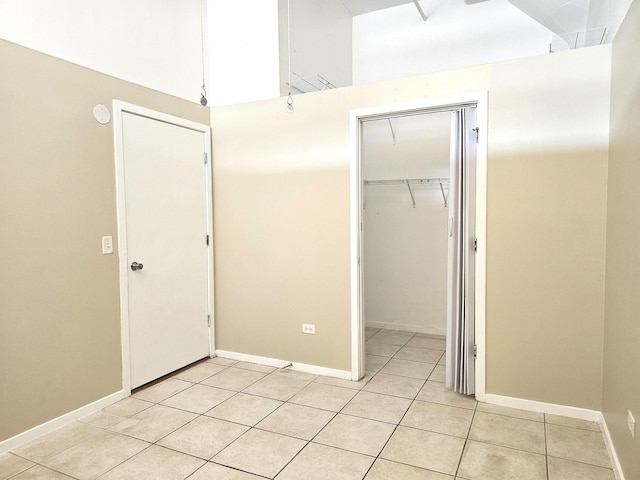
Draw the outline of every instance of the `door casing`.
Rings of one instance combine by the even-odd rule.
[[[209,328],[209,356],[215,355],[214,301],[213,251],[212,190],[211,150],[211,133],[210,126],[117,100],[113,100],[114,153],[115,157],[117,214],[119,269],[120,297],[121,327],[122,371],[123,392],[126,397],[131,394],[129,320],[128,307],[129,299],[127,279],[129,261],[127,247],[126,214],[124,171],[123,128],[122,119],[123,113],[130,113],[203,133],[205,139],[204,148],[207,159],[205,166],[207,233],[209,237],[209,248],[207,249],[208,285],[207,305],[211,321]]]
[[[361,125],[361,120],[387,115],[427,113],[434,110],[454,109],[464,105],[475,104],[477,109],[478,138],[476,164],[476,194],[475,207],[476,221],[475,230],[478,243],[475,261],[475,341],[477,348],[477,356],[475,364],[476,399],[484,402],[486,389],[486,226],[487,192],[488,91],[481,91],[458,95],[377,106],[350,111],[350,139],[351,143],[350,166],[350,261],[351,295],[351,379],[356,381],[364,375],[364,314],[362,275],[362,208]]]

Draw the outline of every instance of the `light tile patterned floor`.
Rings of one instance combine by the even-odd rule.
[[[456,394],[444,388],[444,340],[435,336],[366,328],[367,377],[359,383],[217,358],[202,362],[90,416],[0,456],[0,480],[72,479],[237,480],[279,479],[286,480],[615,480],[598,424],[589,422],[478,403],[472,398]]]

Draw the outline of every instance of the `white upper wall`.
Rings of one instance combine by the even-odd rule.
[[[217,0],[209,0],[208,5],[209,64],[210,78],[209,97],[210,105],[215,106],[248,102],[279,97],[280,93],[279,79],[278,0],[245,0],[241,1]]]
[[[303,77],[310,77],[320,75],[337,87],[350,86],[352,82],[352,16],[340,0],[290,0],[291,46],[291,71]],[[287,95],[288,89],[287,0],[280,0],[280,86],[282,95]],[[293,76],[291,84],[303,91],[315,91],[311,87]],[[291,93],[297,93],[296,88]]]
[[[7,40],[122,79],[196,102],[200,100],[200,88],[202,84],[201,0],[111,0],[107,1],[71,0],[0,0],[0,37]]]
[[[477,65],[548,53],[551,36],[551,32],[505,0],[494,0],[468,5],[462,0],[439,1],[435,8],[427,11],[429,18],[424,22],[413,3],[353,17],[353,84],[359,84]]]

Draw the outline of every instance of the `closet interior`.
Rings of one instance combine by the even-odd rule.
[[[366,327],[445,336],[447,328],[448,205],[451,149],[451,111],[443,111],[368,120],[363,122],[361,156],[363,203],[363,257],[364,321]]]

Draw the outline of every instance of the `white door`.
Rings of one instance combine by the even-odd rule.
[[[207,186],[204,155],[207,135],[203,132],[123,111],[122,116],[122,146],[126,235],[126,277],[128,304],[130,377],[130,388],[135,388],[209,355],[209,274]]]

